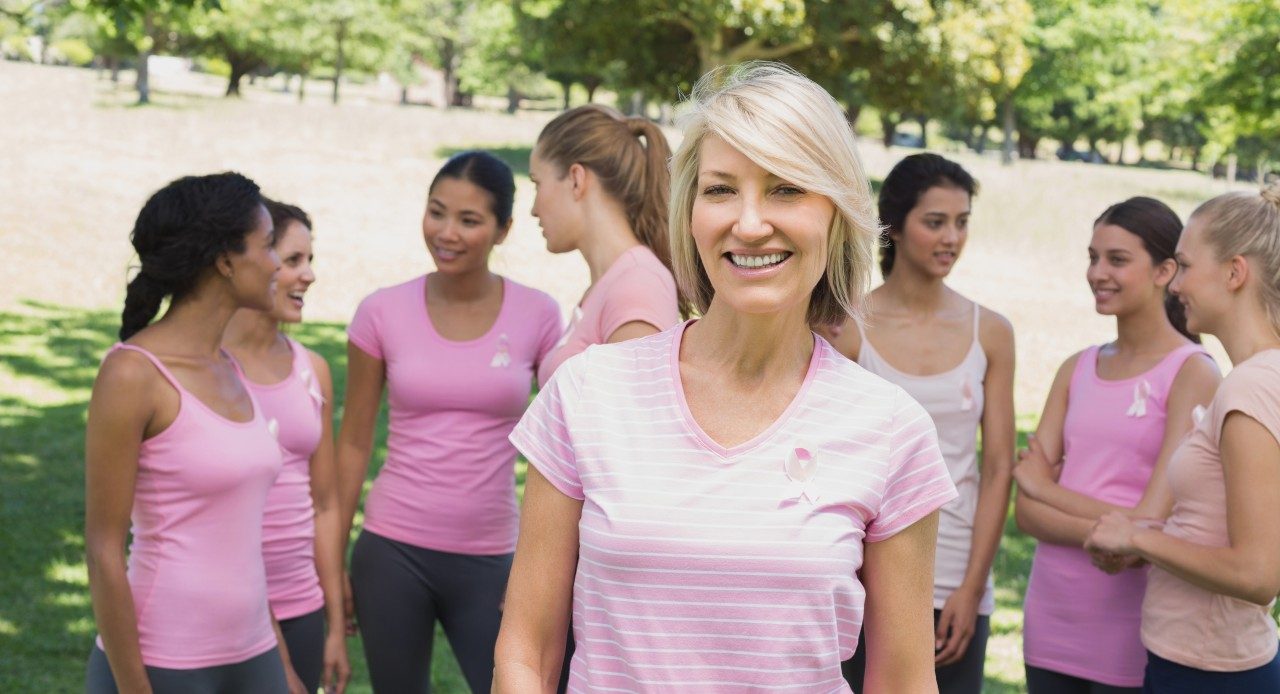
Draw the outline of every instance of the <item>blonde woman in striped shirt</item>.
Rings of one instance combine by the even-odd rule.
[[[699,83],[688,106],[684,140],[673,161],[671,232],[675,276],[703,317],[647,338],[591,348],[563,364],[510,437],[531,462],[521,529],[496,656],[495,692],[550,692],[555,688],[571,609],[577,650],[570,666],[569,691],[848,692],[839,665],[852,654],[864,622],[870,644],[866,692],[934,692],[931,602],[937,508],[956,497],[928,415],[900,389],[849,361],[809,329],[854,313],[866,289],[877,230],[870,191],[840,107],[817,84],[783,66],[757,63],[710,74]]]

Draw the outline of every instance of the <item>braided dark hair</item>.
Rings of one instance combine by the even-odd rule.
[[[262,198],[258,185],[245,176],[232,172],[211,175],[183,177],[172,182],[152,195],[140,211],[131,234],[131,242],[141,262],[139,273],[128,284],[119,335],[121,340],[126,340],[150,323],[167,296],[179,301],[193,289],[204,271],[213,265],[222,254],[243,252],[245,238],[252,230]]]
[[[1183,230],[1183,224],[1176,213],[1165,203],[1150,197],[1137,196],[1115,204],[1106,209],[1095,221],[1094,227],[1105,224],[1117,226],[1138,237],[1155,265],[1174,258],[1178,241]],[[1182,334],[1195,342],[1200,343],[1200,337],[1188,329],[1185,308],[1176,296],[1166,290],[1164,305],[1167,316],[1173,326]]]
[[[882,276],[888,277],[892,270],[896,257],[896,247],[890,232],[903,231],[907,215],[914,209],[923,195],[931,188],[941,186],[957,188],[966,191],[971,199],[978,191],[978,183],[961,165],[936,154],[926,152],[907,156],[894,166],[884,180],[878,199],[878,209],[881,222],[884,226],[880,240],[881,253],[880,264]]]

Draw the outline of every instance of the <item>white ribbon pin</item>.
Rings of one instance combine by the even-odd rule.
[[[299,376],[304,385],[307,389],[308,393],[318,406],[323,406],[324,402],[324,398],[318,382],[312,370],[308,367],[305,367],[300,371]]]
[[[969,381],[965,380],[962,385],[961,394],[962,398],[961,405],[961,411],[968,412],[974,408],[975,404],[973,389]]]
[[[817,503],[821,492],[814,488],[817,469],[817,460],[815,455],[803,448],[795,448],[786,458],[784,469],[787,477],[791,483],[789,487],[791,493],[789,498],[798,500],[802,498],[812,504]]]
[[[1145,417],[1147,401],[1152,396],[1152,388],[1150,383],[1145,379],[1134,385],[1134,399],[1132,404],[1126,413],[1130,417],[1140,418]]]
[[[504,333],[499,337],[497,350],[493,356],[490,363],[490,368],[505,368],[509,366],[511,362],[508,344],[508,336]]]

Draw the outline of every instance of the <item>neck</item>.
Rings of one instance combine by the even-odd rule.
[[[1215,328],[1212,332],[1220,341],[1233,365],[1237,365],[1264,350],[1280,348],[1280,336],[1277,335],[1264,310],[1252,307],[1238,313],[1234,312],[1224,321],[1225,325],[1220,328]]]
[[[483,300],[489,296],[501,277],[491,272],[487,267],[460,274],[446,274],[439,272],[433,272],[427,276],[428,296],[434,296],[449,303],[469,303]]]
[[[807,304],[803,304],[782,314],[743,314],[719,303],[713,298],[712,304],[702,318],[691,327],[693,339],[685,341],[688,349],[684,350],[689,359],[709,364],[740,382],[766,382],[805,373],[812,357],[814,342],[806,317]]]
[[[281,336],[279,322],[264,311],[252,309],[239,309],[232,316],[224,332],[223,345],[236,352],[255,353],[266,352],[277,343]]]
[[[182,349],[174,351],[217,359],[228,324],[239,308],[231,298],[221,291],[209,290],[195,293],[183,300],[173,304],[156,324],[169,326],[174,336],[180,336]]]
[[[943,278],[925,275],[904,264],[899,264],[889,275],[882,286],[882,291],[911,314],[932,314],[940,310],[948,291]]]
[[[584,221],[587,232],[583,234],[579,248],[589,267],[591,283],[595,284],[622,254],[640,244],[638,239],[625,213],[619,205],[611,202],[589,206]]]
[[[1114,344],[1117,352],[1125,354],[1141,353],[1149,350],[1156,346],[1162,346],[1169,340],[1182,338],[1169,320],[1162,301],[1131,313],[1117,316],[1117,338]]]

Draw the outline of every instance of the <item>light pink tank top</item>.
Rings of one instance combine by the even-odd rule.
[[[1141,687],[1147,657],[1140,639],[1141,606],[1147,578],[1146,570],[1129,570],[1113,576],[1095,569],[1083,548],[1040,543],[1036,550],[1024,603],[1024,658],[1029,665],[1114,686]],[[1154,368],[1136,377],[1112,381],[1099,378],[1096,368],[1099,346],[1090,347],[1079,356],[1069,387],[1069,403],[1063,430],[1064,462],[1059,485],[1115,505],[1134,506],[1140,501],[1159,455],[1165,434],[1167,399],[1174,380],[1187,358],[1206,352],[1198,345],[1189,344],[1171,351]]]
[[[893,367],[880,355],[868,339],[862,324],[857,324],[862,338],[857,363],[869,371],[901,387],[929,413],[937,430],[939,444],[952,481],[960,495],[940,509],[938,537],[935,559],[934,608],[941,609],[950,595],[961,585],[968,566],[972,543],[974,517],[976,513],[979,487],[979,471],[976,452],[978,431],[984,407],[984,383],[988,361],[979,339],[980,308],[973,304],[973,338],[970,348],[960,363],[948,371],[925,376],[907,374]],[[990,615],[994,610],[993,582],[988,575],[986,588],[979,605],[979,614]]]
[[[310,458],[319,445],[322,434],[322,391],[311,367],[311,360],[306,349],[294,340],[288,339],[293,355],[293,367],[290,375],[278,383],[267,385],[246,381],[276,433],[284,459],[283,467],[268,495],[263,522],[263,552],[270,605],[276,618],[282,620],[309,614],[323,607],[324,599],[315,564],[315,522],[310,480]]]
[[[277,646],[268,608],[261,540],[262,519],[267,493],[282,465],[280,449],[255,399],[253,420],[241,424],[219,415],[186,390],[160,360],[142,348],[119,343],[112,348],[135,351],[147,357],[180,395],[179,415],[164,431],[141,443],[135,487],[127,574],[135,608],[142,658],[145,665],[174,669],[195,669],[242,662]]]

